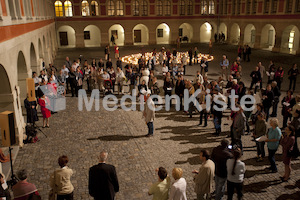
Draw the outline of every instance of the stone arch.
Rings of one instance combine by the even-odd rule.
[[[227,39],[227,25],[225,23],[221,23],[219,27],[219,31],[218,34],[220,34],[224,33],[225,37],[225,42]]]
[[[40,39],[38,39],[38,46],[39,58],[43,58],[43,53],[42,44]]]
[[[169,44],[170,36],[170,30],[169,26],[165,23],[162,23],[158,25],[156,29],[156,43],[159,44]]]
[[[281,41],[281,46],[280,51],[284,53],[296,54],[296,53],[299,48],[299,29],[294,25],[289,25],[289,26],[285,28],[282,34]]]
[[[39,70],[37,59],[35,48],[33,44],[34,43],[31,43],[30,48],[30,63],[32,71],[38,72]]]
[[[28,74],[26,62],[25,57],[22,51],[19,51],[17,61],[17,70],[18,84],[20,91],[20,98],[22,103],[26,97],[27,88],[26,87],[26,78],[28,78]]]
[[[143,24],[137,24],[133,29],[132,33],[133,35],[133,44],[136,45],[148,45],[149,41],[149,31],[147,26]]]
[[[85,36],[84,37],[84,41],[85,47],[100,47],[101,45],[101,35],[100,30],[97,26],[93,25],[89,25],[84,28],[84,32]]]
[[[212,30],[213,28],[211,24],[207,22],[203,23],[200,27],[200,42],[203,43],[208,43],[210,41],[212,33]]]
[[[240,28],[238,24],[237,23],[233,23],[235,24],[232,24],[230,34],[230,43],[233,44],[237,45],[240,41]]]
[[[244,44],[246,44],[253,48],[255,43],[256,31],[256,29],[254,25],[253,24],[249,24],[245,27],[244,36]]]
[[[269,50],[271,51],[275,44],[275,36],[276,32],[274,26],[273,26],[270,24],[266,24],[263,28],[261,34],[261,48],[266,49],[264,50]]]
[[[119,24],[115,24],[111,26],[108,31],[109,38],[110,44],[111,46],[115,45],[111,42],[112,36],[113,34],[114,36],[115,44],[119,46],[124,46],[125,40],[124,28]]]
[[[181,38],[182,39],[184,38],[189,40],[187,40],[188,43],[192,42],[193,38],[193,27],[188,23],[184,23],[180,25],[179,28],[179,35]],[[182,41],[184,42],[183,39]]]
[[[75,32],[74,28],[68,25],[62,25],[64,26],[60,26],[57,31],[57,38],[58,38],[60,42],[59,43],[59,47],[66,48],[72,48],[76,46],[76,41]]]
[[[0,93],[0,112],[7,111],[14,111],[14,106],[13,104],[14,100],[11,89],[11,86],[8,75],[3,65],[0,64],[0,78],[1,82]]]

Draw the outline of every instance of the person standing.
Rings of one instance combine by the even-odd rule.
[[[281,94],[280,89],[277,85],[277,82],[275,81],[273,81],[271,85],[273,94],[274,94],[273,106],[273,110],[271,115],[269,116],[273,117],[277,117],[277,110],[279,101]]]
[[[282,156],[283,158],[283,162],[285,166],[285,172],[283,176],[281,177],[280,177],[283,182],[287,182],[290,177],[291,169],[291,160],[292,156],[289,153],[293,151],[293,149],[295,141],[295,134],[294,127],[290,126],[289,126],[285,128],[285,134],[280,142],[280,143],[282,146],[283,152]]]
[[[202,164],[201,165],[199,171],[195,170],[192,172],[196,174],[194,178],[195,186],[195,192],[197,195],[197,200],[202,200],[210,198],[210,194],[212,193],[212,187],[214,178],[215,166],[214,162],[208,158],[210,158],[210,156],[208,150],[201,150],[200,155],[200,160]]]
[[[152,184],[148,192],[149,195],[153,195],[153,196],[152,200],[168,200],[168,195],[170,187],[170,177],[169,177],[166,169],[162,167],[159,167],[156,171],[158,176],[158,180],[157,182]]]
[[[225,186],[227,178],[227,169],[226,164],[227,160],[232,158],[234,156],[230,152],[228,148],[229,142],[226,138],[221,141],[221,145],[218,146],[213,149],[211,157],[212,160],[215,164],[215,198],[216,200],[220,200],[222,199],[225,192]]]
[[[290,119],[292,118],[292,114],[289,112],[291,112],[293,107],[296,103],[296,101],[294,97],[293,96],[293,91],[289,90],[287,92],[287,96],[284,97],[281,102],[282,106],[282,111],[281,113],[283,117],[283,124],[282,129],[286,128],[289,117]]]
[[[107,164],[106,163],[107,158],[108,156],[108,152],[104,150],[100,153],[99,160],[99,164],[95,165],[89,169],[89,185],[88,183],[89,194],[96,200],[113,200],[115,199],[115,195],[119,190],[119,184],[115,167],[113,165]]]
[[[282,67],[283,66],[279,66],[276,72],[275,73],[275,80],[277,83],[277,85],[280,91],[281,88],[281,84],[283,80],[284,71]]]
[[[259,86],[262,81],[261,74],[258,66],[256,66],[254,71],[251,72],[250,76],[252,79],[251,84],[249,89],[252,90],[253,86],[255,87],[254,91],[255,95],[258,87],[258,83],[259,84]]]
[[[152,99],[150,98],[151,94],[150,90],[143,90],[143,92],[145,100],[145,105],[143,113],[144,118],[148,128],[148,134],[146,136],[148,137],[153,136],[154,132],[154,128],[153,124],[155,117],[155,105]]]
[[[233,153],[233,158],[228,160],[227,160],[226,164],[227,168],[227,175],[228,173],[227,180],[227,186],[228,200],[232,200],[234,192],[234,189],[236,189],[238,198],[238,200],[241,200],[243,196],[242,189],[243,189],[243,185],[244,175],[246,170],[245,165],[245,163],[240,160],[242,153],[239,149],[235,149]]]
[[[69,160],[67,156],[63,155],[64,156],[60,156],[58,160],[58,163],[61,168],[56,170],[55,171],[50,178],[50,186],[52,189],[57,195],[57,200],[73,200],[73,192],[74,188],[72,184],[70,179],[73,174],[73,170],[68,167],[67,164]]]
[[[47,108],[47,104],[48,106],[50,102],[49,101],[48,96],[47,98],[44,94],[38,101],[40,106],[41,106],[41,110],[43,117],[43,124],[42,128],[45,128],[47,125],[47,128],[51,127],[49,125],[49,118],[51,117],[51,113],[49,109]]]
[[[170,192],[169,200],[187,200],[186,193],[186,188],[187,184],[185,179],[182,177],[183,171],[181,168],[174,168],[172,171],[172,175],[175,180],[175,181],[171,187]]]
[[[116,80],[118,87],[118,94],[121,94],[119,93],[123,94],[123,81],[125,80],[125,76],[123,71],[119,68],[117,68],[116,76]]]
[[[192,66],[193,52],[191,47],[188,52],[189,56],[189,65]]]
[[[270,170],[273,172],[271,173],[275,173],[278,171],[277,168],[275,160],[275,154],[279,146],[279,142],[281,138],[282,134],[281,131],[278,126],[278,119],[274,118],[273,117],[270,121],[270,124],[271,128],[269,128],[267,136],[268,136],[268,139],[264,142],[267,142],[268,151],[269,153],[268,157],[271,166],[268,168],[265,169]]]
[[[115,59],[118,59],[119,57],[119,47],[116,45],[115,44],[114,51],[115,55]]]
[[[266,115],[266,121],[268,121],[270,109],[272,105],[274,99],[274,95],[272,91],[272,88],[270,84],[268,84],[266,90],[263,94],[262,98],[262,102],[264,107],[264,111]]]
[[[298,67],[297,69],[297,64],[293,64],[293,66],[288,72],[289,77],[290,81],[289,88],[290,91],[293,87],[293,91],[295,91],[296,87],[297,77],[299,74]]]
[[[256,139],[262,136],[264,136],[266,135],[266,131],[267,127],[266,122],[264,119],[264,115],[263,113],[259,113],[257,116],[257,120],[255,122],[255,126],[253,134],[253,137]],[[265,149],[264,151],[265,142],[263,141],[257,141],[255,140],[257,148],[257,162],[261,162],[265,156]]]
[[[195,47],[194,50],[194,64],[198,63],[197,64],[199,63],[198,58],[199,51],[197,47]]]
[[[178,79],[175,86],[175,94],[179,97],[180,101],[180,110],[183,110],[183,100],[184,94],[185,84],[183,78],[184,77],[180,75],[179,74]]]
[[[227,73],[227,69],[229,65],[229,62],[227,58],[226,59],[226,55],[223,55],[222,60],[220,63],[221,69],[221,73],[222,79],[225,74],[225,77],[224,81],[225,79],[228,80]]]
[[[265,67],[261,64],[263,63],[259,62],[258,65],[261,76],[261,80],[262,80],[260,83],[260,89],[262,89],[262,84],[264,75],[266,72]]]
[[[238,105],[239,110],[238,110],[233,122],[233,138],[232,145],[237,145],[243,152],[242,139],[241,141],[241,136],[244,135],[245,131],[246,123],[246,118],[244,114],[242,106]]]

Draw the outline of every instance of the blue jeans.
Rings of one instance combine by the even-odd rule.
[[[153,122],[149,122],[147,123],[148,129],[148,135],[153,135],[153,129],[154,131]]]
[[[264,148],[265,142],[257,142],[256,140],[257,150],[257,155],[260,156],[261,154],[261,157],[265,157],[265,152]]]
[[[225,177],[226,178],[218,177],[216,174],[215,179],[215,196],[216,194],[215,198],[216,200],[220,200],[222,199],[225,192],[225,186],[227,178]]]
[[[277,168],[275,160],[275,154],[277,150],[276,148],[276,150],[272,150],[268,148],[268,152],[269,152],[268,158],[270,162],[272,172],[273,171],[277,171]]]

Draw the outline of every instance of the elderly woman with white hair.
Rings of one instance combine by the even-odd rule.
[[[271,119],[270,120],[270,124],[271,128],[269,128],[267,135],[268,139],[266,140],[269,154],[268,157],[271,166],[268,168],[265,169],[270,170],[271,170],[272,173],[276,173],[278,171],[277,168],[275,161],[275,154],[279,146],[279,142],[281,138],[282,134],[280,129],[278,126],[278,119],[274,118],[273,118]]]

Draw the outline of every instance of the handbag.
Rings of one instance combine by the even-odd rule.
[[[48,200],[56,200],[56,192],[55,188],[56,186],[55,182],[56,178],[56,171],[54,171],[54,188],[51,188],[51,190],[49,192]]]

